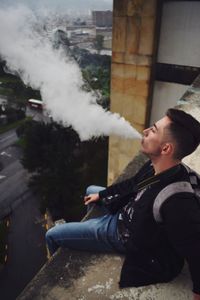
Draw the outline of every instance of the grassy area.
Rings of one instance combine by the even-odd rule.
[[[16,141],[15,145],[20,147],[23,148],[25,147],[25,143],[24,138],[20,138]]]
[[[16,128],[28,120],[32,119],[30,118],[32,117],[25,117],[27,118],[14,122],[9,124],[3,125],[0,126],[0,134],[4,133],[12,129],[15,129]]]
[[[16,77],[7,75],[5,76],[0,76],[0,82],[5,84],[8,83],[15,83],[20,81],[20,79]]]
[[[13,95],[13,90],[10,88],[4,88],[0,87],[0,95],[6,96],[10,96]]]

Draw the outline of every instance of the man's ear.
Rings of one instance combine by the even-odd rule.
[[[162,152],[160,152],[164,155],[169,155],[173,153],[174,151],[174,147],[172,143],[165,143],[162,148]]]

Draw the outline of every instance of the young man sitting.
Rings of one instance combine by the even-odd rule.
[[[89,195],[84,197],[85,204],[96,203],[106,208],[106,214],[100,217],[81,222],[68,223],[53,227],[46,233],[46,239],[49,250],[52,255],[60,246],[79,250],[109,252],[115,251],[125,254],[125,259],[122,267],[120,279],[120,287],[139,286],[162,282],[167,282],[179,275],[185,259],[188,263],[193,283],[194,300],[200,299],[200,202],[195,188],[200,187],[200,177],[181,162],[184,157],[192,153],[200,143],[200,123],[190,115],[180,110],[174,109],[169,109],[164,117],[158,121],[151,127],[144,130],[140,150],[150,158],[134,177],[120,183],[112,185],[106,188],[98,187],[89,187]]]

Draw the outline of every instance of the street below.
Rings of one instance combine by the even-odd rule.
[[[21,150],[15,144],[17,137],[14,130],[12,130],[4,134],[0,135],[0,163],[1,167],[0,172],[0,218],[2,218],[9,215],[10,222],[7,246],[8,248],[7,257],[7,261],[3,269],[0,274],[0,299],[5,300],[14,300],[40,269],[46,260],[45,231],[45,222],[44,217],[40,214],[38,201],[27,186],[29,175],[20,163],[21,155]]]

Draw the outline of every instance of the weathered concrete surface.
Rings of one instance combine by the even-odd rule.
[[[190,280],[188,280],[187,272],[185,269],[178,278],[171,283],[154,285],[138,288],[119,289],[118,284],[123,257],[115,255],[91,254],[90,253],[62,250],[45,266],[29,285],[17,300],[39,300],[43,299],[54,300],[115,300],[119,299],[150,300],[187,300],[192,299],[191,285]]]
[[[155,53],[154,45],[156,40],[155,33],[157,14],[157,0],[113,0],[113,24],[112,47],[111,87],[111,111],[116,112],[123,116],[133,126],[141,133],[145,126],[146,122],[146,117],[149,112],[151,83],[151,78],[152,66]],[[108,184],[110,184],[115,180],[133,157],[137,154],[140,147],[140,141],[136,140],[126,139],[115,136],[110,136],[109,142],[108,177]]]

